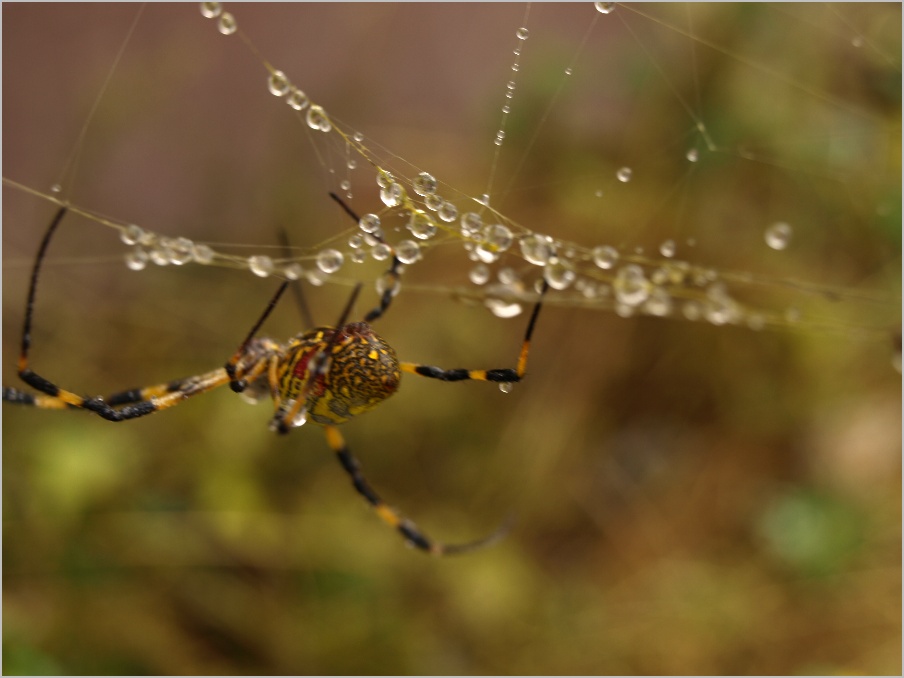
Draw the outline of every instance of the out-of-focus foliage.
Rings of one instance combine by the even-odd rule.
[[[225,389],[140,421],[115,426],[84,413],[3,407],[3,668],[5,673],[493,674],[901,673],[901,386],[892,358],[900,282],[900,5],[638,7],[665,20],[665,32],[622,5],[596,26],[569,79],[563,74],[596,11],[587,5],[533,5],[518,88],[497,185],[515,177],[503,211],[522,225],[588,245],[610,242],[631,249],[675,239],[681,258],[760,279],[791,278],[844,290],[843,301],[816,299],[833,332],[804,316],[797,328],[768,332],[669,319],[631,318],[557,305],[554,293],[539,322],[526,381],[506,396],[487,384],[443,384],[406,375],[399,395],[342,429],[374,486],[433,537],[458,542],[488,533],[513,512],[518,523],[505,541],[481,553],[438,561],[406,548],[355,495],[314,424],[281,438],[267,431],[268,405],[248,406]],[[306,132],[264,88],[261,65],[206,24],[194,7],[147,6],[87,135],[71,197],[77,203],[162,232],[218,242],[273,246],[282,227],[293,243],[312,246],[350,224],[326,195],[328,170],[313,156]],[[347,124],[472,196],[483,192],[522,5],[405,5],[232,7],[260,51]],[[197,373],[224,363],[277,284],[239,272],[196,266],[127,271],[110,231],[73,217],[55,241],[38,298],[34,369],[81,393],[102,393]],[[132,7],[3,5],[4,175],[45,191],[58,176],[136,10]],[[513,365],[526,317],[504,320],[442,294],[403,290],[379,329],[405,360],[480,368]],[[4,187],[4,385],[13,385],[28,268],[52,206]],[[412,282],[465,286],[470,261],[441,252],[411,270]],[[692,175],[680,161],[697,140],[683,101],[731,151],[704,156]],[[333,322],[349,288],[305,287],[318,323]],[[764,285],[744,301],[782,308],[814,300],[801,291]],[[779,253],[764,246],[761,231],[780,216],[795,225],[793,244]],[[298,331],[298,310],[285,302],[265,329],[278,338]],[[611,182],[597,199],[593,186],[607,166],[636,168],[631,184]],[[371,180],[355,179],[353,206],[361,212],[379,208]],[[534,143],[530,140],[553,95],[557,103]],[[860,292],[884,296],[886,304],[852,300]],[[859,330],[888,328],[887,341]]]

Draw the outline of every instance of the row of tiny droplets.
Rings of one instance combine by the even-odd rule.
[[[439,194],[436,177],[421,171],[410,184],[420,203],[413,201],[403,185],[390,173],[377,166],[377,180],[383,205],[409,215],[406,227],[416,240],[407,239],[390,246],[384,239],[379,215],[366,213],[359,221],[360,232],[349,237],[350,259],[357,264],[367,259],[366,244],[374,260],[386,260],[393,254],[404,264],[413,264],[421,258],[421,241],[427,241],[441,231],[455,233],[464,240],[468,256],[476,263],[468,275],[472,283],[483,286],[490,281],[489,265],[495,262],[517,242],[524,260],[543,269],[542,277],[553,290],[574,289],[588,301],[606,301],[611,287],[615,311],[626,317],[637,312],[660,316],[672,315],[675,307],[671,290],[681,289],[688,298],[682,305],[682,314],[689,320],[705,319],[715,324],[738,323],[744,315],[751,326],[762,326],[763,318],[754,314],[745,314],[714,271],[701,269],[681,261],[654,262],[635,255],[620,264],[621,254],[608,244],[591,250],[524,229],[518,235],[503,223],[484,224],[481,215],[473,211],[460,215],[457,207]],[[149,261],[158,265],[195,263],[224,265],[247,269],[261,277],[277,274],[289,279],[298,279],[303,273],[300,263],[292,260],[278,267],[272,258],[260,254],[245,258],[221,253],[187,238],[167,238],[133,225],[122,228],[122,241],[134,248],[125,256],[128,268],[141,271]],[[305,112],[305,121],[311,129],[328,133],[335,130],[324,108],[315,104],[282,72],[265,63],[269,72],[267,85],[271,94],[283,98],[294,111]],[[523,311],[521,303],[511,300],[523,297],[524,284],[518,271],[506,266],[497,272],[498,283],[486,286],[485,305],[499,317],[514,317]],[[303,271],[315,285],[344,265],[345,253],[329,247],[316,254],[316,270]],[[217,20],[217,28],[224,36],[237,33],[236,19],[217,2],[206,2],[201,5],[202,16]],[[351,138],[335,128],[360,153],[365,154],[360,134]],[[581,262],[593,262],[596,272],[586,276],[577,275]],[[674,241],[666,241],[659,252],[669,260],[675,253]],[[613,3],[594,3],[600,13],[612,12]],[[618,171],[618,179],[626,183],[631,177],[628,167]],[[381,278],[378,288],[388,282]],[[477,201],[486,205],[486,197]],[[533,284],[537,292],[540,280]]]

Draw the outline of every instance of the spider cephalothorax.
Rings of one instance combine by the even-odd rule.
[[[290,342],[280,363],[278,380],[280,397],[286,400],[297,400],[312,375],[312,361],[327,345],[331,346],[328,353],[329,366],[324,373],[316,377],[309,389],[306,405],[309,418],[320,424],[341,424],[358,414],[371,409],[398,390],[401,374],[399,362],[394,350],[366,322],[353,322],[342,326],[338,332],[333,328],[321,327],[299,335]]]

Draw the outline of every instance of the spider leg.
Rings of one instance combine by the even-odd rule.
[[[470,380],[487,381],[501,383],[513,383],[521,381],[526,373],[527,363],[531,341],[542,304],[543,297],[548,289],[548,284],[544,281],[539,298],[533,309],[520,350],[516,368],[507,368],[484,370],[470,370],[461,368],[453,369],[443,369],[438,367],[406,362],[400,363],[400,370],[410,373],[447,382]]]
[[[398,283],[400,275],[401,262],[395,255],[393,250],[393,255],[392,264],[385,274],[389,279],[382,294],[378,305],[366,314],[364,318],[365,322],[371,323],[385,314],[398,290]],[[330,197],[339,204],[348,215],[357,223],[360,221],[359,216],[335,193],[331,192]],[[382,244],[387,245],[384,239],[376,234],[370,234],[374,237]]]
[[[85,409],[109,421],[120,422],[151,414],[176,405],[188,398],[235,381],[234,374],[224,367],[203,374],[144,388],[127,390],[115,393],[107,400],[100,397],[86,397],[62,388],[29,368],[29,354],[31,343],[31,332],[38,281],[48,247],[68,208],[64,204],[56,213],[43,237],[32,269],[24,319],[18,368],[19,378],[40,393],[33,394],[13,388],[3,387],[2,401],[47,409]],[[251,353],[246,352],[254,334],[269,314],[285,288],[285,283],[279,290],[236,354],[235,363],[244,362],[246,370],[254,372],[262,354],[270,348],[269,344],[257,342]],[[265,363],[258,371],[266,368]]]
[[[359,463],[349,450],[338,428],[329,424],[324,426],[328,443],[338,459],[342,467],[350,477],[357,492],[363,496],[382,520],[401,534],[407,543],[432,555],[439,556],[458,554],[489,546],[505,536],[511,527],[507,524],[486,537],[477,541],[460,544],[445,544],[431,540],[410,520],[406,518],[386,504],[368,482],[361,472]]]

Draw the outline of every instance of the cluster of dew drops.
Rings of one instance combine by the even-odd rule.
[[[261,254],[243,258],[218,252],[209,246],[183,237],[168,238],[134,225],[121,226],[121,240],[132,248],[126,255],[126,265],[132,270],[143,270],[149,262],[157,265],[214,264],[243,268],[260,277],[278,275],[293,281],[303,276],[312,284],[322,284],[328,275],[338,272],[345,262],[384,261],[394,257],[405,266],[421,260],[425,244],[439,234],[452,234],[463,241],[468,258],[474,263],[467,276],[472,284],[482,287],[485,305],[496,317],[509,318],[523,313],[522,300],[539,293],[544,281],[552,290],[574,292],[586,302],[610,303],[618,315],[629,316],[638,313],[659,316],[674,315],[680,297],[680,312],[687,320],[705,320],[717,324],[745,322],[754,329],[763,326],[763,316],[745,311],[732,298],[717,272],[675,259],[676,243],[669,239],[660,244],[658,260],[623,254],[610,244],[587,249],[518,226],[518,232],[494,219],[487,224],[479,212],[462,212],[438,193],[439,183],[429,172],[421,172],[406,184],[378,167],[377,184],[383,205],[401,214],[411,238],[388,244],[379,215],[370,213],[360,218],[356,231],[347,239],[348,251],[327,247],[312,256],[315,267],[306,269],[296,260],[278,260]],[[268,66],[267,89],[301,115],[312,130],[328,133],[334,128],[323,107],[315,104],[280,71]],[[237,30],[236,20],[216,1],[201,3],[202,16],[216,20],[219,33],[232,36]],[[779,251],[787,246],[792,232],[788,223],[778,222],[764,232],[767,245]],[[493,279],[491,267],[507,254],[542,270],[540,277],[511,266],[498,266]],[[631,181],[632,169],[624,166],[615,173],[619,183]],[[616,3],[595,2],[596,9],[605,15],[613,11]],[[377,281],[378,293],[390,281],[397,286],[399,281],[385,276]],[[699,156],[692,148],[686,158],[695,163]],[[475,202],[488,207],[489,196],[484,195]],[[364,138],[355,133],[353,142],[361,144]]]

